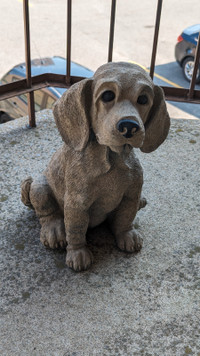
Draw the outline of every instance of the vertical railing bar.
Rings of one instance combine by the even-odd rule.
[[[158,0],[157,9],[156,17],[155,28],[154,35],[153,46],[151,59],[150,72],[150,77],[153,79],[155,67],[155,63],[157,50],[158,37],[160,24],[161,15],[162,7],[162,0]]]
[[[70,81],[71,63],[71,20],[72,6],[72,2],[71,0],[67,0],[67,51],[66,55],[67,59],[66,68],[66,83],[70,85]]]
[[[110,25],[109,43],[108,56],[108,62],[111,62],[112,60],[113,49],[114,35],[115,18],[116,6],[116,0],[112,0],[111,8]]]
[[[24,0],[23,3],[24,26],[24,30],[25,48],[25,55],[26,71],[26,75],[27,87],[30,89],[32,85],[31,70],[31,64],[30,43],[30,35],[29,14],[29,0]],[[34,98],[34,92],[29,92],[31,93],[27,93],[28,101],[28,107],[29,125],[30,127],[34,127],[36,126],[35,119]]]
[[[199,66],[200,54],[200,34],[199,32],[198,40],[196,48],[194,63],[194,66],[192,78],[190,85],[188,96],[191,100],[193,98],[195,85],[196,81],[196,77]]]

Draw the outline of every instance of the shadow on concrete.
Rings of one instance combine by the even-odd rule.
[[[178,64],[177,62],[171,62],[165,64],[156,66],[155,71],[154,81],[157,85],[164,86],[168,86],[173,87],[180,86],[184,88],[189,88],[189,82],[184,78],[183,74],[182,69]],[[199,106],[198,104],[184,103],[175,102],[169,101],[169,103],[181,110],[185,112],[198,118],[200,118],[200,113]],[[195,89],[200,90],[200,85],[198,84]]]

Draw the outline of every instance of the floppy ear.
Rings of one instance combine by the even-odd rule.
[[[163,90],[158,86],[154,86],[154,102],[149,114],[148,118],[145,124],[145,139],[142,147],[140,148],[142,152],[148,153],[153,151],[157,149],[163,142],[166,138],[169,130],[170,124],[170,120],[169,115],[167,111]]]
[[[56,124],[61,135],[64,141],[69,147],[73,148],[77,151],[80,151],[84,149],[88,141],[89,137],[89,115],[91,102],[92,98],[91,91],[91,87],[92,79],[85,79],[71,86],[54,105],[53,112]]]

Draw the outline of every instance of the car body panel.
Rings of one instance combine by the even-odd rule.
[[[188,57],[192,56],[194,57],[195,52],[195,48],[196,48],[193,44],[187,41],[183,40],[183,41],[177,43],[175,47],[175,56],[176,60],[179,64],[181,67],[185,58]]]
[[[200,24],[198,24],[190,26],[183,30],[180,37],[182,37],[182,41],[177,42],[175,46],[175,57],[177,62],[182,66],[183,62],[184,61],[186,57],[194,57],[195,55],[195,51],[198,39],[198,37],[200,30]]]
[[[197,24],[186,28],[182,33],[181,36],[182,34],[183,39],[194,44],[195,45],[197,45],[198,37],[200,30],[200,24]]]

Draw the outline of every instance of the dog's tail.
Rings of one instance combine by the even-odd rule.
[[[32,177],[28,177],[28,178],[24,180],[21,184],[21,199],[25,206],[27,206],[32,209],[34,209],[31,203],[30,197],[29,195],[31,184],[33,181]]]
[[[143,208],[147,205],[147,201],[146,198],[142,197],[140,199],[139,209],[138,210],[142,209]]]

